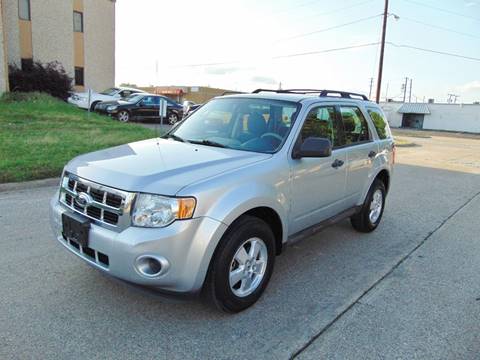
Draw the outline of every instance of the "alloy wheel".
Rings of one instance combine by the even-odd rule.
[[[377,189],[373,194],[371,204],[370,202],[370,207],[369,218],[371,223],[374,225],[379,218],[380,217],[383,205],[383,194],[381,190]]]
[[[126,111],[121,111],[118,116],[118,119],[122,122],[128,122],[129,120],[129,113]]]
[[[170,125],[174,125],[178,120],[178,116],[176,114],[172,113],[171,113],[168,118],[169,123]]]
[[[231,291],[238,297],[246,297],[255,291],[261,283],[264,277],[267,266],[268,258],[267,246],[262,239],[254,237],[247,240],[238,248],[230,264],[229,277],[229,283]]]

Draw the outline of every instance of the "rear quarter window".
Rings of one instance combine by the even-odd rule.
[[[367,108],[368,113],[372,121],[377,132],[378,136],[380,139],[384,139],[391,138],[392,136],[388,123],[385,117],[382,112],[376,109],[371,108]]]

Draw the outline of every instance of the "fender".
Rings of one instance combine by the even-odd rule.
[[[376,155],[373,163],[372,170],[369,172],[368,179],[365,186],[364,186],[360,200],[357,204],[359,206],[363,204],[370,188],[373,182],[381,171],[385,169],[388,173],[391,180],[392,169],[386,152],[384,151]]]
[[[205,249],[202,263],[195,282],[198,288],[204,282],[208,269],[210,263],[215,251],[223,236],[233,222],[248,211],[258,207],[269,207],[279,215],[282,226],[282,244],[287,241],[287,212],[285,207],[288,203],[283,193],[277,192],[274,187],[251,182],[221,194],[214,203],[207,208],[201,210],[207,210],[205,214],[201,215],[221,222],[222,226],[218,227],[215,232],[215,236],[210,237]],[[243,201],[238,200],[243,199]]]
[[[272,186],[255,182],[250,182],[225,192],[217,198],[216,202],[206,209],[205,215],[221,222],[229,226],[243,214],[257,207],[268,207],[275,211],[278,215],[282,224],[282,242],[286,241],[288,232],[286,219],[288,219],[288,201],[285,192]],[[287,190],[286,186],[283,190]]]

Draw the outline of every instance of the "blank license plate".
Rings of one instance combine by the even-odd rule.
[[[83,219],[79,217],[75,217],[64,212],[62,215],[63,233],[65,237],[76,242],[84,247],[88,247],[88,238],[90,226],[90,221],[87,219]]]

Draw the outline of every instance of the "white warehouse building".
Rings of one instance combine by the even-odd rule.
[[[392,102],[381,102],[380,105],[387,117],[391,127],[398,127],[462,132],[480,133],[480,104],[455,104],[433,103],[414,103]]]

